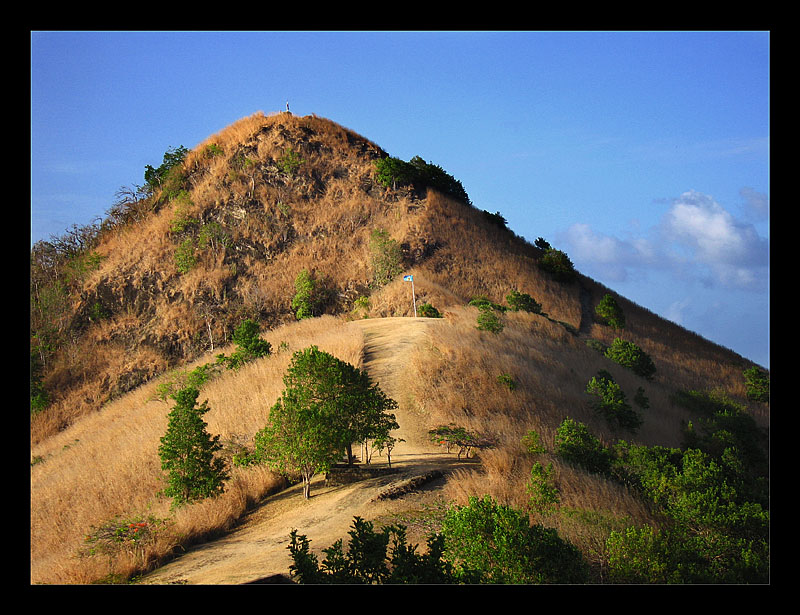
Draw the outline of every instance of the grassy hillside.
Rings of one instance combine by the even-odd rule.
[[[170,513],[169,504],[156,494],[163,487],[157,451],[170,405],[157,399],[157,387],[175,372],[211,361],[218,352],[230,352],[232,331],[247,317],[259,322],[274,354],[210,381],[201,394],[210,401],[209,432],[219,434],[229,458],[264,425],[292,352],[312,343],[359,367],[365,342],[346,322],[353,318],[413,315],[408,286],[397,274],[387,285],[375,285],[374,231],[381,230],[400,247],[400,271],[414,275],[417,304],[430,303],[443,313],[449,326],[436,328],[404,373],[406,400],[426,428],[452,423],[493,436],[498,446],[480,453],[480,466],[469,465],[446,483],[449,499],[463,504],[470,495],[490,494],[501,502],[524,508],[529,497],[525,489],[534,461],[521,442],[532,429],[542,436],[564,508],[599,511],[640,523],[655,523],[652,509],[613,480],[583,471],[552,454],[557,427],[567,417],[583,422],[609,446],[622,437],[649,446],[680,447],[690,412],[674,400],[677,392],[718,390],[743,406],[765,428],[769,423],[769,404],[748,401],[742,372],[750,362],[620,297],[616,297],[625,314],[626,328],[618,332],[596,321],[593,308],[611,290],[580,274],[571,282],[560,282],[537,266],[544,253],[474,205],[423,185],[386,186],[377,179],[375,162],[388,156],[380,147],[332,121],[312,116],[256,114],[237,122],[193,148],[172,175],[150,191],[132,190],[121,196],[104,223],[34,249],[32,256],[32,333],[35,374],[49,402],[31,417],[32,469],[32,581],[39,583],[82,583],[113,574],[124,576],[157,561],[177,546],[231,527],[247,508],[284,483],[263,467],[234,467],[224,496]],[[587,404],[586,383],[601,370],[608,370],[630,398],[642,386],[650,403],[636,435],[613,430]],[[148,517],[170,522],[137,549],[115,553],[114,558],[73,557],[85,547],[84,536],[106,523]],[[500,315],[504,329],[497,335],[475,328],[479,310],[467,303],[478,295],[502,305],[512,289],[529,294],[540,304],[542,314],[508,311]],[[653,380],[645,380],[609,360],[589,344],[610,346],[616,337],[635,342],[658,368]],[[305,269],[316,282],[315,317],[297,322],[292,304],[297,277]],[[545,520],[589,553],[591,540],[584,527],[552,515]],[[505,373],[518,385],[513,390],[497,381]]]

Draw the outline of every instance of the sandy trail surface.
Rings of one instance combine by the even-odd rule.
[[[288,576],[291,562],[288,546],[292,529],[308,536],[313,551],[332,545],[338,538],[346,539],[355,515],[369,520],[403,508],[402,499],[383,499],[378,496],[407,485],[409,481],[437,470],[446,471],[459,465],[453,454],[446,455],[426,440],[427,428],[409,405],[403,391],[402,375],[414,350],[426,342],[426,332],[431,327],[448,326],[444,319],[411,318],[382,318],[350,322],[347,326],[362,327],[365,339],[364,368],[386,393],[400,404],[395,413],[400,429],[393,435],[403,439],[392,453],[393,472],[346,485],[326,486],[321,475],[312,480],[311,497],[306,501],[302,496],[302,485],[297,485],[267,498],[248,514],[236,528],[221,538],[192,548],[182,555],[145,576],[141,582],[145,584],[239,584],[277,581],[276,575]],[[377,467],[386,466],[386,458],[375,456],[371,465]]]

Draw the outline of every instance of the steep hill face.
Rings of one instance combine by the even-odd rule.
[[[235,326],[245,318],[253,318],[269,328],[295,319],[292,303],[297,275],[306,268],[317,283],[315,313],[348,314],[359,297],[369,298],[368,316],[407,315],[411,309],[407,286],[397,280],[382,288],[374,288],[375,270],[371,234],[381,229],[402,247],[402,271],[416,274],[417,300],[438,306],[462,304],[479,294],[499,303],[512,288],[532,294],[550,317],[609,344],[609,331],[593,323],[592,308],[607,290],[583,276],[569,285],[554,280],[536,267],[543,252],[520,238],[479,209],[424,186],[386,187],[377,181],[375,161],[388,156],[380,147],[334,122],[314,116],[298,117],[285,113],[268,116],[259,113],[241,120],[188,151],[176,179],[156,188],[154,195],[128,200],[126,220],[103,232],[93,253],[95,266],[72,294],[70,340],[44,369],[43,383],[54,404],[34,420],[34,441],[68,425],[75,417],[92,410],[171,367],[228,342]],[[685,360],[702,361],[724,387],[743,393],[742,387],[719,371],[719,365],[745,361],[621,299],[629,316],[629,330],[648,351],[665,355],[679,377],[692,379]]]
[[[517,236],[479,209],[421,185],[385,188],[377,179],[375,161],[388,156],[379,146],[332,121],[313,116],[299,117],[286,113],[268,116],[258,113],[235,123],[188,152],[178,173],[148,196],[127,200],[125,220],[102,232],[93,254],[94,267],[71,294],[70,341],[47,363],[42,381],[54,404],[34,420],[34,441],[62,428],[77,416],[94,409],[173,366],[228,342],[237,323],[251,317],[267,328],[294,320],[295,281],[302,270],[308,270],[317,285],[316,315],[352,312],[358,297],[367,298],[369,316],[405,315],[412,309],[407,286],[398,280],[376,289],[372,232],[382,230],[402,247],[401,271],[416,274],[417,303],[429,302],[436,306],[463,304],[478,294],[500,303],[512,288],[531,294],[551,318],[608,344],[610,331],[593,323],[592,308],[607,290],[583,276],[569,285],[554,280],[536,267],[543,252]],[[662,354],[681,379],[692,377],[685,360],[702,361],[724,387],[743,393],[742,387],[719,371],[719,364],[744,364],[742,359],[622,300],[629,317],[629,330],[648,352]]]

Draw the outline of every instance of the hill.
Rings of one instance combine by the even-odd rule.
[[[171,513],[159,493],[161,474],[156,451],[170,405],[158,399],[158,385],[231,349],[233,329],[246,317],[259,322],[273,354],[209,381],[200,394],[209,401],[208,430],[221,436],[228,457],[251,444],[279,393],[290,353],[312,343],[369,372],[379,385],[396,396],[405,449],[398,445],[397,458],[439,452],[427,439],[428,430],[451,422],[491,436],[498,445],[463,463],[434,489],[437,506],[483,494],[524,509],[530,497],[525,486],[535,461],[521,442],[533,430],[552,453],[558,427],[567,416],[584,423],[608,445],[624,437],[647,446],[680,447],[693,414],[675,395],[687,391],[721,391],[767,428],[769,405],[748,400],[742,372],[750,362],[614,294],[625,315],[625,329],[615,330],[597,320],[593,309],[610,290],[577,272],[566,282],[539,267],[546,251],[513,234],[501,218],[474,207],[453,178],[432,163],[416,160],[419,177],[409,182],[382,182],[375,161],[393,160],[379,146],[328,119],[280,114],[244,118],[190,150],[170,169],[168,155],[147,189],[124,190],[105,222],[32,250],[32,335],[38,382],[50,402],[32,417],[32,581],[39,583],[88,582],[112,573],[124,576],[154,566],[174,551],[232,530],[250,513],[255,520],[272,514],[286,484],[264,468],[234,466],[224,496]],[[644,523],[656,523],[653,511],[617,483],[551,456],[562,507],[598,511]],[[643,387],[650,405],[636,434],[621,434],[593,411],[587,400],[586,381],[605,369],[629,396]],[[88,534],[135,517],[162,529],[134,548],[114,550],[113,558],[75,557]],[[478,295],[500,306],[513,289],[531,295],[540,305],[538,312],[499,311],[504,327],[500,335],[475,328],[480,309],[467,304]],[[618,338],[636,343],[658,367],[652,380],[643,379],[597,352]],[[312,318],[298,321],[292,303],[304,270],[313,284]],[[428,302],[445,315],[443,319],[414,319],[409,287],[399,273],[414,274],[417,307]],[[365,509],[352,494],[329,535],[343,537],[351,518]],[[547,521],[590,552],[586,528],[550,517]],[[422,516],[416,494],[391,513]],[[386,319],[403,318],[393,339],[382,332]],[[400,480],[399,476],[365,482],[378,490]],[[416,462],[398,463],[407,479]],[[514,390],[498,381],[500,375],[513,378]],[[385,280],[385,259],[395,256]],[[440,461],[450,469],[454,453]]]

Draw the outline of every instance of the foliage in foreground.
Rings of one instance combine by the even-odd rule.
[[[587,566],[577,548],[559,537],[555,530],[538,525],[530,525],[526,513],[497,503],[487,495],[484,499],[470,498],[469,505],[452,507],[446,514],[441,533],[433,533],[427,538],[428,551],[423,554],[417,553],[417,545],[407,545],[404,525],[387,526],[376,532],[371,523],[355,517],[346,551],[341,539],[322,551],[326,554],[321,564],[311,550],[308,538],[292,529],[289,548],[293,561],[290,570],[291,577],[303,584],[347,583],[370,584],[482,583],[531,584],[564,583],[584,583],[587,579]]]
[[[699,415],[696,423],[687,425],[685,449],[637,445],[621,441],[612,447],[605,447],[583,424],[567,418],[557,430],[555,453],[564,460],[625,485],[651,505],[661,519],[657,527],[648,526],[619,528],[610,533],[605,546],[610,581],[616,583],[765,583],[769,582],[769,488],[765,438],[752,420],[729,400],[710,394],[687,392],[675,398],[678,402]]]
[[[315,554],[310,551],[310,542],[305,535],[298,535],[297,530],[291,530],[289,549],[294,563],[290,566],[290,576],[301,584],[445,584],[454,582],[452,568],[443,558],[443,537],[435,534],[428,539],[428,551],[423,554],[417,553],[417,545],[407,545],[406,528],[402,525],[392,525],[375,532],[373,524],[355,516],[347,549],[344,548],[342,539],[337,540],[333,545],[323,550],[325,557],[321,564]]]

